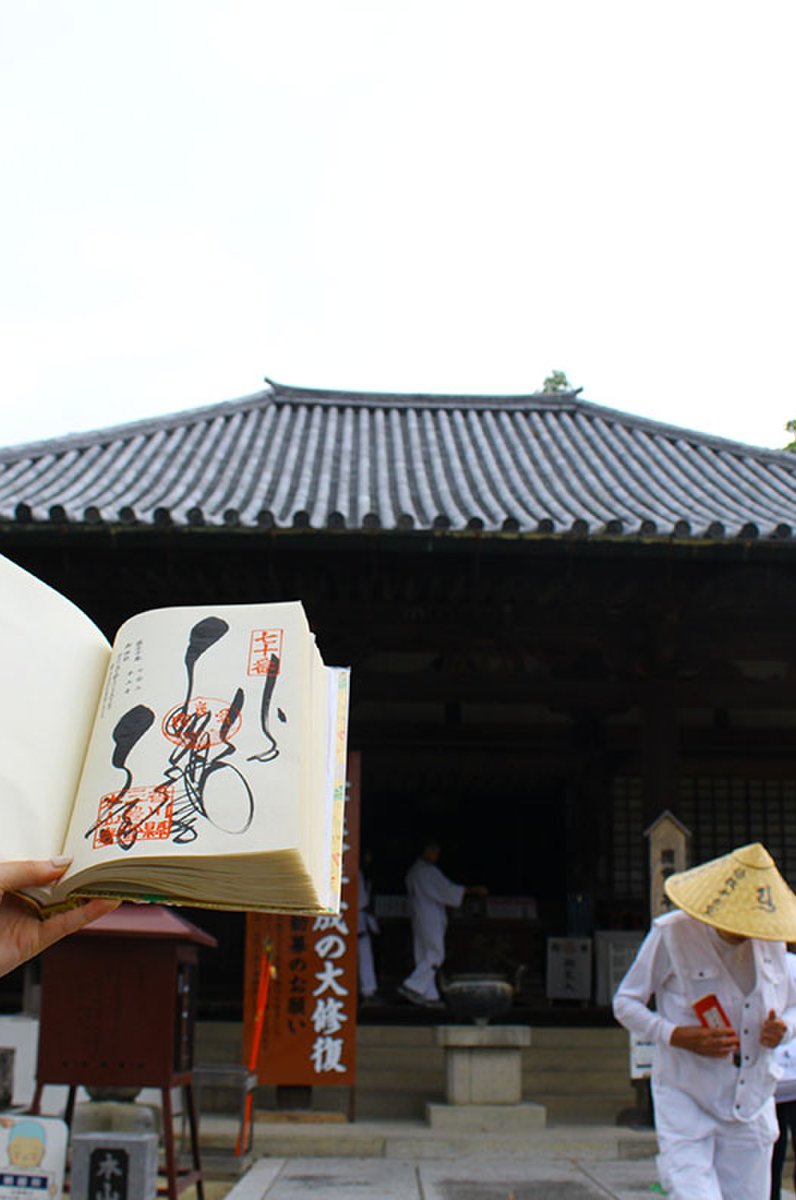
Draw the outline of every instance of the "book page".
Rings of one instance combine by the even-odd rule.
[[[153,610],[130,619],[117,634],[65,849],[76,861],[65,878],[82,869],[107,862],[168,856],[223,855],[298,849],[306,859],[300,790],[305,765],[310,653],[317,653],[300,602],[262,605],[221,605]]]
[[[329,911],[338,912],[342,881],[346,795],[350,668],[326,667],[328,697],[326,778],[327,818],[322,856],[327,866],[326,889],[322,900]]]
[[[0,662],[2,666],[2,690],[0,694],[0,727],[3,731],[0,764],[0,851],[4,860],[48,858],[60,854],[110,653],[109,644],[96,626],[72,602],[6,558],[0,556]]]

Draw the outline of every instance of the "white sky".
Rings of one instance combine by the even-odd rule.
[[[593,402],[762,445],[783,445],[785,420],[796,415],[794,372],[796,8],[792,0],[170,0],[5,0],[0,6],[0,238],[0,445],[104,426],[256,392],[265,376],[302,386],[462,392],[531,392],[557,367]]]

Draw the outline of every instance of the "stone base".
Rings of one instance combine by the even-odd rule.
[[[72,1133],[106,1132],[139,1133],[160,1132],[161,1116],[159,1108],[139,1103],[114,1101],[89,1101],[76,1104],[72,1125]]]
[[[546,1125],[546,1110],[544,1105],[530,1103],[508,1104],[443,1104],[427,1103],[426,1108],[426,1119],[432,1129],[454,1131],[510,1133],[543,1129]]]
[[[530,1028],[523,1026],[440,1026],[435,1029],[435,1041],[444,1047],[446,1068],[446,1099],[450,1104],[470,1106],[519,1105],[522,1100],[522,1048],[530,1043]]]

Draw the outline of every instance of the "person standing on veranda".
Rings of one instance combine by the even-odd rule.
[[[652,1084],[661,1182],[671,1200],[769,1200],[772,1148],[778,1132],[773,1096],[778,1073],[774,1050],[796,1032],[796,987],[787,969],[785,943],[796,935],[796,899],[765,848],[757,842],[698,867],[672,875],[665,883],[666,894],[677,909],[657,919],[614,996],[614,1012],[620,1023],[655,1046]],[[701,1024],[694,1005],[714,1016],[715,1023]],[[729,1020],[723,1026],[718,1005]],[[654,994],[656,1012],[647,1006]]]
[[[372,937],[379,933],[379,924],[372,907],[373,897],[371,872],[372,862],[372,851],[365,849],[359,871],[358,924],[358,987],[361,1003],[366,1006],[378,1002],[378,985],[375,967]]]
[[[426,840],[420,854],[407,873],[406,880],[413,940],[414,969],[398,988],[398,993],[415,1005],[440,1006],[441,1000],[436,980],[437,972],[443,965],[445,956],[445,933],[447,925],[447,907],[458,908],[466,895],[487,896],[489,890],[482,885],[471,886],[452,883],[437,866],[441,851],[440,843],[435,840]]]

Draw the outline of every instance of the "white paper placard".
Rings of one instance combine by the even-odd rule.
[[[564,999],[587,1000],[591,995],[592,967],[592,942],[590,938],[558,938],[554,937],[547,940],[547,960],[546,993],[548,999]]]

